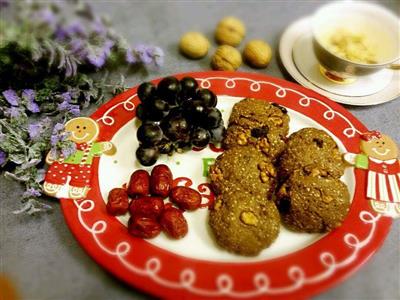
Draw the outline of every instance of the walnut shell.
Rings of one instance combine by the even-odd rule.
[[[233,71],[237,69],[241,65],[242,61],[241,55],[239,51],[235,48],[231,46],[227,45],[223,45],[218,47],[215,53],[212,58],[211,63],[211,65],[214,70],[218,70]]]
[[[198,59],[204,57],[208,52],[210,45],[208,40],[202,33],[196,32],[187,32],[181,37],[179,45],[180,52],[187,57],[193,59]]]
[[[235,46],[239,45],[244,37],[246,32],[245,26],[242,21],[234,17],[225,17],[219,22],[216,28],[215,34],[215,38],[217,43]]]
[[[243,53],[243,57],[246,62],[251,66],[255,68],[266,68],[269,63],[271,59],[272,53],[272,51],[269,45],[265,42],[261,40],[252,40],[247,43],[244,49]]]

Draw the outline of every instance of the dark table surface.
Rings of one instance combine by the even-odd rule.
[[[0,272],[6,273],[11,279],[24,299],[145,299],[150,297],[128,286],[116,279],[100,267],[84,252],[66,226],[57,201],[52,201],[54,208],[51,213],[32,217],[20,215],[12,215],[12,211],[19,207],[22,189],[18,183],[7,180],[0,176]],[[165,65],[160,72],[154,73],[138,72],[128,76],[127,83],[132,86],[149,79],[175,73],[209,69],[209,57],[198,61],[192,61],[182,58],[177,51],[177,42],[182,33],[191,30],[204,32],[212,41],[213,31],[218,20],[227,15],[237,16],[245,22],[248,32],[246,39],[258,38],[267,40],[274,50],[273,58],[268,68],[257,72],[277,77],[285,78],[277,60],[279,38],[286,27],[295,20],[311,13],[326,1],[167,1],[132,2],[128,1],[92,1],[95,10],[110,17],[116,30],[122,34],[131,44],[146,43],[159,45],[165,50],[166,58]],[[372,257],[368,263],[346,281],[314,298],[317,299],[400,299],[400,222],[394,222],[392,229],[381,249]],[[384,104],[368,107],[346,107],[370,129],[377,129],[393,137],[399,145],[400,139],[400,98]],[[383,5],[398,13],[400,6],[400,1],[378,1]],[[256,72],[246,66],[242,66],[239,70]]]

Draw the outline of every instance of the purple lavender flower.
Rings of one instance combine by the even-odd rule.
[[[49,154],[50,157],[56,159],[58,159],[59,156],[58,155],[57,149],[53,147],[53,148],[50,149]]]
[[[22,93],[22,97],[27,101],[30,102],[30,101],[34,101],[35,97],[35,91],[31,89],[24,89]]]
[[[86,47],[86,43],[84,40],[76,38],[75,38],[70,41],[69,46],[71,49],[72,53],[73,53],[81,60],[83,60],[87,58],[89,52],[87,48]]]
[[[32,101],[33,102],[28,102],[27,104],[27,108],[30,112],[35,113],[41,112],[40,111],[39,105],[36,102]]]
[[[63,111],[69,110],[68,109],[70,105],[69,102],[65,101],[64,101],[59,104],[58,105],[58,110]]]
[[[104,43],[102,49],[103,53],[107,58],[110,55],[112,47],[113,47],[115,43],[114,42],[114,41],[107,39]]]
[[[57,134],[64,130],[65,127],[63,123],[56,123],[53,129],[53,134]]]
[[[71,51],[75,53],[79,52],[83,47],[84,49],[84,41],[81,39],[72,39],[70,45]]]
[[[0,150],[0,166],[4,164],[5,163],[7,159],[6,157],[6,153]]]
[[[161,67],[163,65],[164,61],[164,53],[162,49],[158,47],[153,47],[151,51],[152,54],[151,54],[154,60],[154,62],[157,67]]]
[[[39,123],[29,124],[28,127],[28,132],[31,140],[37,140],[38,136],[39,138],[42,132],[42,125],[38,122]]]
[[[28,131],[30,138],[30,139],[35,141],[50,129],[52,122],[50,118],[46,117],[47,118],[43,118],[41,121],[34,123],[28,125]]]
[[[33,16],[33,19],[37,19],[40,23],[43,23],[47,25],[52,28],[54,28],[58,22],[57,17],[52,10],[48,7],[42,9],[37,11]]]
[[[83,37],[86,37],[87,35],[84,25],[79,21],[77,20],[75,20],[69,24],[66,28],[65,30],[68,36],[70,37],[76,35]]]
[[[22,96],[27,102],[26,106],[28,110],[32,112],[32,113],[36,113],[40,112],[40,110],[38,104],[34,101],[35,97],[35,91],[31,89],[24,89],[22,93]]]
[[[38,190],[34,188],[29,188],[24,192],[23,197],[24,198],[39,197],[41,196],[41,192]]]
[[[60,41],[65,41],[69,39],[73,40],[79,38],[77,37],[83,38],[87,38],[87,33],[85,29],[85,26],[79,20],[75,20],[66,26],[62,27],[63,26],[58,26],[55,31],[55,38]]]
[[[137,59],[135,55],[134,56],[133,52],[131,48],[128,48],[126,51],[126,57],[125,55],[126,60],[129,64],[133,64],[137,63]]]
[[[69,114],[70,113],[74,116],[79,116],[80,114],[80,109],[79,105],[71,105],[69,110]]]
[[[57,144],[60,140],[60,137],[57,135],[53,134],[52,136],[51,134],[50,142],[53,147],[57,145]]]
[[[58,105],[58,109],[59,111],[71,113],[73,116],[77,116],[80,114],[80,110],[79,105],[75,105],[68,103],[70,102],[64,101]]]
[[[64,102],[65,102],[69,103],[71,100],[72,99],[71,94],[70,92],[64,92],[64,93],[60,95]]]
[[[101,68],[105,63],[111,52],[111,50],[115,43],[111,40],[107,39],[108,40],[105,40],[102,46],[97,48],[90,53],[87,58],[90,63],[97,68]]]
[[[161,48],[153,46],[143,45],[145,44],[141,44],[136,46],[132,51],[131,48],[127,48],[125,58],[127,62],[131,64],[138,63],[142,63],[145,65],[152,65],[158,67],[162,66],[164,62],[164,54]]]
[[[56,29],[54,35],[55,35],[55,39],[59,41],[65,41],[68,36],[68,34],[65,28],[59,25]]]
[[[53,147],[57,145],[57,144],[60,140],[60,135],[64,130],[64,124],[60,123],[56,123],[54,127],[53,128],[52,134],[50,138],[50,143]]]
[[[151,55],[151,48],[146,45],[142,44],[135,46],[134,50],[136,54],[138,59],[145,65],[150,64],[153,62],[153,59]]]
[[[61,152],[64,158],[67,158],[74,154],[76,151],[76,144],[74,143],[67,143],[61,150]]]
[[[90,63],[97,68],[100,68],[105,64],[106,58],[102,53],[94,54],[96,53],[90,53],[87,58]]]
[[[60,123],[57,123],[53,128],[52,134],[50,138],[50,142],[51,146],[56,147],[59,142],[63,142],[64,141],[69,137],[70,133],[67,132],[66,133],[64,124]]]
[[[21,115],[21,109],[17,107],[11,106],[13,107],[7,108],[5,110],[5,115],[10,118],[19,118]]]
[[[2,92],[3,95],[9,104],[13,106],[18,106],[19,104],[20,99],[16,92],[14,90],[10,89],[7,90]]]

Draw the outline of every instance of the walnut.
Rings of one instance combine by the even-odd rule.
[[[211,165],[210,172],[210,176],[213,181],[218,181],[219,179],[219,181],[223,180],[224,177],[223,176],[221,169],[217,167],[216,168],[214,164],[212,167]]]
[[[244,224],[249,225],[253,225],[253,226],[257,225],[258,221],[257,217],[254,213],[246,211],[243,211],[240,215],[240,219]]]
[[[268,121],[273,123],[275,126],[279,126],[283,124],[283,121],[281,117],[277,116],[273,116],[269,118],[268,117]]]
[[[275,177],[276,175],[276,171],[272,164],[267,164],[266,170],[265,170],[270,177]]]
[[[240,133],[238,136],[237,144],[238,143],[240,145],[246,145],[248,143],[245,133]]]
[[[318,177],[320,175],[320,171],[316,168],[313,168],[311,171],[311,176],[314,177]]]
[[[272,50],[268,44],[261,40],[253,40],[249,42],[248,42],[244,49],[243,53],[243,57],[246,62],[251,66],[255,68],[266,68],[269,63],[271,59],[272,54]]]
[[[268,175],[266,173],[262,172],[261,174],[260,172],[260,178],[263,183],[265,183],[269,181],[270,179]]]
[[[220,44],[224,44],[232,46],[236,46],[240,44],[245,35],[246,31],[245,26],[242,21],[234,17],[224,17],[218,24],[215,33],[215,37],[216,41]]]
[[[322,197],[323,202],[328,203],[330,203],[333,199],[334,201],[333,197],[332,197],[328,195]]]
[[[286,196],[288,196],[288,191],[285,185],[282,185],[278,192],[278,193],[281,197]]]
[[[223,45],[218,47],[215,53],[212,58],[211,65],[214,70],[218,70],[233,71],[237,69],[241,65],[242,61],[240,53],[238,50],[228,45]]]
[[[260,162],[258,165],[258,169],[261,171],[260,176],[262,182],[268,182],[270,178],[276,177],[276,171],[274,167],[271,163],[264,162]]]
[[[215,210],[219,210],[222,206],[222,199],[219,197],[217,197],[217,199],[214,205],[213,209]]]
[[[189,58],[194,59],[198,59],[204,57],[208,52],[210,45],[208,40],[202,33],[196,32],[187,32],[180,38],[179,48],[182,54]]]
[[[259,151],[260,149],[263,153],[268,155],[270,150],[270,146],[267,138],[261,138],[263,139],[259,140],[256,146]]]
[[[266,169],[267,165],[268,164],[264,161],[263,161],[258,164],[258,168],[260,171],[264,171]]]

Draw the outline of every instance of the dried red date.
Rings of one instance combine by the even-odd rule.
[[[160,224],[165,233],[169,236],[175,239],[179,239],[184,237],[188,231],[188,224],[181,211],[175,208],[171,207],[163,211],[160,220]]]
[[[201,199],[202,199],[201,194],[197,191],[188,187],[178,186],[176,187],[175,187],[171,190],[170,199],[173,202],[180,208],[184,210],[194,210],[200,207]]]
[[[137,170],[131,175],[128,187],[128,193],[130,197],[141,196],[146,196],[149,194],[150,184],[150,177],[149,173],[145,170]]]
[[[156,237],[161,231],[161,226],[153,219],[145,217],[135,216],[136,217],[131,217],[128,222],[128,232],[132,235],[136,237],[145,238],[147,239]]]
[[[108,201],[106,207],[108,213],[114,215],[120,215],[125,214],[128,210],[129,204],[129,200],[128,195],[126,190],[122,188],[113,188],[109,193],[108,197]]]
[[[170,191],[172,186],[173,180],[172,172],[171,171],[168,166],[162,164],[154,167],[151,173],[150,185],[151,193],[154,195],[160,196],[160,197],[164,198],[168,197]]]
[[[154,219],[155,220],[160,216],[164,208],[164,203],[162,199],[163,198],[155,197],[140,197],[140,198],[133,200],[132,201],[130,205],[129,210],[132,216],[140,216]]]

